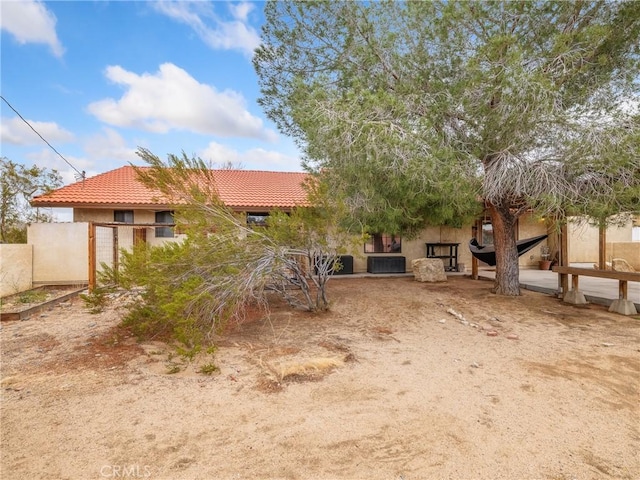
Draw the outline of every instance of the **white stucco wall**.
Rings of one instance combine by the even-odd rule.
[[[28,244],[33,246],[33,284],[86,284],[88,280],[88,223],[33,223],[28,228]]]
[[[28,290],[32,288],[32,270],[33,246],[26,244],[0,244],[0,297],[3,297]]]

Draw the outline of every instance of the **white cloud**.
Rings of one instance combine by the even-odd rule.
[[[249,14],[254,6],[248,3],[233,4],[229,6],[233,20],[223,20],[211,9],[211,4],[203,2],[160,1],[152,3],[153,7],[159,12],[191,27],[207,46],[217,50],[240,50],[250,57],[260,43],[260,37],[256,30],[247,23]],[[206,20],[211,21],[211,25],[207,24]]]
[[[212,163],[216,166],[221,166],[225,164],[232,164],[237,168],[256,170],[279,171],[300,171],[302,170],[299,158],[276,151],[265,150],[261,148],[255,148],[240,152],[229,147],[212,141],[205,149],[198,153],[198,156],[204,160]]]
[[[60,57],[64,54],[64,49],[57,36],[55,28],[57,20],[54,14],[48,10],[43,2],[30,0],[23,0],[19,1],[0,1],[0,16],[1,28],[11,34],[20,44],[35,43],[42,43],[48,45],[56,57]]]
[[[0,123],[0,142],[16,145],[38,145],[44,142],[24,121],[17,117],[9,118],[3,117]],[[70,132],[62,128],[53,122],[44,122],[29,120],[27,120],[39,134],[55,147],[56,144],[74,141],[74,135]]]
[[[247,2],[244,2],[236,4],[230,4],[229,8],[235,18],[243,22],[247,22],[249,13],[254,9],[254,4]]]
[[[160,65],[159,71],[155,74],[146,73],[139,75],[125,70],[119,66],[109,66],[106,71],[107,78],[113,82],[126,87],[126,93],[118,100],[110,98],[92,103],[88,106],[88,111],[105,123],[116,126],[137,128],[156,133],[165,133],[171,130],[185,130],[223,137],[240,137],[274,141],[277,137],[276,133],[264,127],[262,120],[247,111],[245,99],[240,93],[230,90],[220,92],[211,86],[199,83],[184,70],[170,63]]]
[[[96,134],[88,138],[84,143],[83,148],[89,157],[93,159],[120,160],[127,162],[133,162],[137,160],[136,149],[127,146],[125,139],[116,131],[110,128],[103,128],[102,133]]]

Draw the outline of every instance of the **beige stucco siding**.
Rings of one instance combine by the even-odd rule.
[[[108,223],[114,222],[114,209],[112,208],[107,209],[93,208],[74,208],[73,212],[74,222],[91,222],[89,221]],[[134,218],[134,223],[142,224],[155,222],[155,210],[145,210],[137,209],[123,208],[118,210],[133,210]]]
[[[607,249],[606,261],[610,262],[614,259],[625,259],[636,271],[640,272],[640,242],[635,242],[627,242],[607,243],[606,251]]]
[[[464,264],[468,272],[471,268],[472,256],[467,245],[473,234],[472,226],[468,225],[461,228],[445,227],[427,227],[414,239],[410,240],[402,238],[402,253],[395,254],[391,253],[381,254],[364,254],[364,245],[360,248],[358,252],[354,253],[354,273],[366,273],[368,256],[404,256],[406,260],[406,270],[410,273],[412,260],[426,256],[426,243],[459,243],[458,252],[458,263]],[[525,214],[518,221],[518,238],[523,239],[547,233],[547,228],[544,222],[529,214]],[[520,257],[519,265],[524,268],[537,266],[540,259],[541,247],[547,244],[546,240],[527,253]]]
[[[568,225],[568,238],[569,263],[597,263],[599,258],[599,228],[584,223],[580,224],[571,221]],[[608,227],[606,233],[606,243],[628,242],[632,242],[632,224],[630,222],[621,227],[615,226]],[[609,262],[611,256],[608,251],[606,257]]]
[[[32,274],[33,268],[32,264],[33,258],[33,249],[32,245],[20,244],[0,244],[0,297],[3,297],[28,290],[32,288]]]
[[[133,244],[133,229],[143,229],[146,233],[146,243],[152,246],[158,246],[168,242],[180,241],[184,239],[184,235],[177,235],[173,238],[167,237],[160,237],[156,238],[154,227],[136,227],[135,224],[150,224],[155,223],[155,214],[156,210],[133,209],[134,224],[129,224],[119,227],[119,237],[118,242],[119,248],[130,249]],[[112,223],[114,222],[114,209],[88,208],[74,208],[74,222],[81,222]],[[129,208],[122,208],[116,210],[133,210]],[[109,242],[105,239],[105,245]]]
[[[28,244],[33,246],[33,284],[83,284],[88,282],[88,223],[33,223],[28,228]]]
[[[365,254],[363,245],[351,252],[354,257],[354,273],[366,272],[368,256],[382,255],[387,256],[397,255],[406,257],[406,270],[410,270],[412,260],[426,256],[426,243],[459,243],[458,262],[464,264],[469,270],[472,257],[467,245],[472,235],[472,229],[470,224],[462,228],[442,227],[427,227],[413,240],[402,238],[402,252],[397,254]],[[557,236],[553,229],[548,232],[548,226],[544,221],[531,214],[526,214],[520,217],[518,224],[518,238],[523,239],[550,232],[550,237],[519,258],[519,265],[524,268],[535,268],[541,258],[541,249],[545,246],[549,246],[552,258],[559,248],[556,244]],[[569,262],[597,262],[599,239],[597,228],[586,225],[578,225],[571,223],[568,228],[569,234]],[[88,208],[75,208],[73,221],[80,222],[92,221],[97,222],[113,222],[114,209]],[[607,232],[607,243],[632,242],[632,228],[630,223],[622,227],[610,227]],[[134,210],[134,224],[155,223],[155,210],[139,210]],[[168,241],[179,241],[182,237],[168,238],[156,238],[154,228],[138,227],[146,229],[146,240],[149,245],[159,245]],[[129,248],[132,243],[132,234],[122,231],[118,244],[122,248]],[[624,257],[634,255],[633,251],[624,253]],[[612,258],[613,252],[609,251],[606,258]],[[631,263],[636,260],[632,257]]]

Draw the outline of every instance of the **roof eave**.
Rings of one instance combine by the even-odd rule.
[[[72,202],[48,202],[32,201],[31,204],[33,207],[74,208],[84,208],[107,209],[131,209],[135,210],[158,209],[167,209],[174,208],[175,205],[156,203],[135,204],[129,203],[92,203],[88,202],[84,203]]]

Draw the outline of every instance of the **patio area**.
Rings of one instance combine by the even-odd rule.
[[[580,289],[584,294],[588,302],[601,305],[608,306],[619,296],[618,280],[583,276],[579,279],[580,285]],[[549,270],[527,269],[520,268],[520,280],[521,288],[551,294],[560,292],[559,281],[559,275]],[[640,282],[628,282],[628,298],[636,304],[636,309],[640,312]],[[480,277],[486,279],[495,279],[495,268],[480,268],[479,273]],[[576,263],[572,263],[571,267],[588,268],[592,268],[594,264]]]

